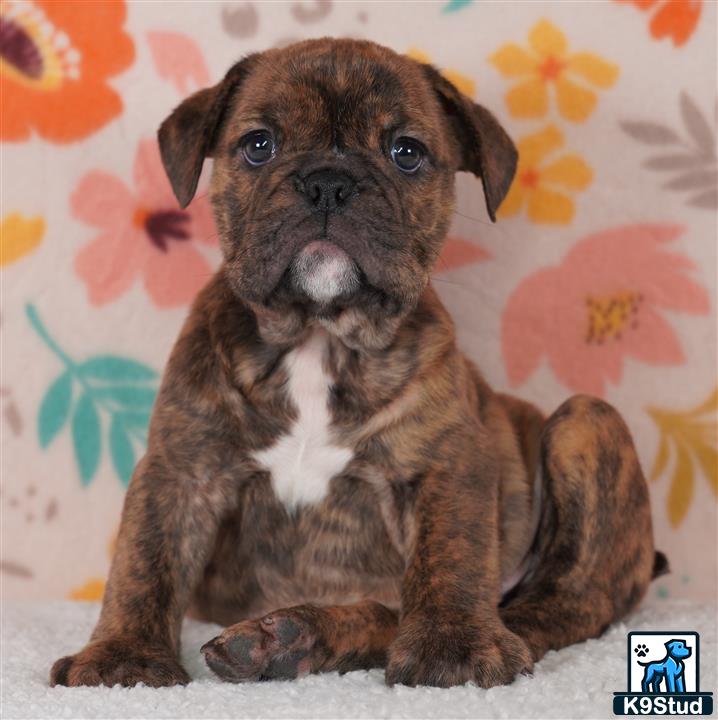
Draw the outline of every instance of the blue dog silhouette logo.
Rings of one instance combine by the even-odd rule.
[[[681,631],[667,632],[645,631],[629,633],[627,653],[628,663],[628,692],[614,692],[613,711],[618,715],[711,715],[713,710],[713,693],[699,691],[699,634],[693,631]]]
[[[643,693],[682,693],[686,692],[684,679],[685,671],[685,659],[691,657],[692,649],[686,645],[686,641],[679,639],[672,639],[664,643],[666,650],[665,656],[660,660],[645,662],[638,660],[639,665],[644,666],[644,673],[641,683]],[[647,655],[647,645],[640,644],[634,650],[638,657]]]

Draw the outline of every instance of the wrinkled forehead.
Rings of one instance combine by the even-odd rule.
[[[268,53],[261,58],[246,80],[232,114],[231,125],[235,138],[258,127],[267,127],[281,136],[285,146],[297,149],[322,146],[335,147],[340,150],[382,145],[386,138],[397,133],[411,135],[429,145],[436,136],[439,120],[436,101],[419,65],[410,59],[392,54],[382,55],[369,51],[362,53],[349,46],[334,45],[312,51],[290,49]]]

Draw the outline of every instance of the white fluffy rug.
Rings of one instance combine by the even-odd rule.
[[[216,634],[218,627],[186,621],[183,639],[183,660],[194,681],[185,687],[163,689],[137,688],[48,688],[47,677],[53,660],[79,649],[89,635],[100,608],[95,604],[61,603],[2,607],[2,718],[208,718],[593,718],[612,717],[612,692],[626,689],[626,633],[630,630],[698,630],[701,634],[701,690],[716,692],[716,607],[690,605],[672,601],[654,601],[626,621],[611,628],[604,637],[549,654],[536,666],[534,677],[520,677],[512,686],[483,690],[471,685],[445,690],[426,688],[386,688],[381,671],[311,676],[298,681],[234,685],[221,682],[205,667],[198,650],[201,644]]]

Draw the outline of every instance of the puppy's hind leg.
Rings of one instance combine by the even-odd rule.
[[[201,649],[210,668],[224,679],[233,682],[293,679],[310,673],[334,671],[344,672],[385,666],[387,651],[397,634],[398,614],[375,601],[364,601],[352,605],[325,607],[302,605],[274,611],[260,619],[241,622],[226,628],[221,635],[204,645]]]
[[[506,626],[526,641],[536,662],[548,651],[600,635],[610,623],[632,610],[643,596],[652,577],[656,563],[647,488],[629,432],[619,414],[603,401],[585,396],[575,396],[562,405],[546,422],[541,438],[544,509],[534,548],[534,562],[526,577],[507,599],[500,612]]]

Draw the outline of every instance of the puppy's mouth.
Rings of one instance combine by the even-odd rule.
[[[362,283],[362,274],[357,264],[346,251],[333,242],[326,240],[316,240],[309,243],[299,251],[290,264],[288,271],[290,284],[297,293],[306,295],[309,300],[321,306],[330,305],[338,300],[350,297],[358,291]]]

